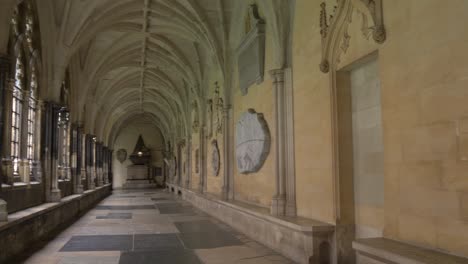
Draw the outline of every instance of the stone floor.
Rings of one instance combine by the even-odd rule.
[[[196,209],[186,202],[164,191],[148,190],[140,191],[116,191],[93,209],[26,259],[25,263],[34,264],[73,264],[91,263],[96,264],[111,264],[115,263],[126,264],[174,264],[183,263],[228,264],[232,263],[247,264],[273,264],[294,263],[284,257],[260,244],[236,232],[226,225]]]

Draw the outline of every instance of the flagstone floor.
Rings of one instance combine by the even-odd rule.
[[[243,264],[273,264],[294,263],[275,252],[239,233],[219,221],[196,209],[188,203],[162,190],[140,190],[138,191],[116,191],[68,228],[29,257],[25,262],[29,264],[92,264],[177,264],[181,263],[228,264],[234,263]]]

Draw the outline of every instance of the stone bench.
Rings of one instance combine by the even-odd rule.
[[[279,217],[271,216],[268,209],[245,204],[234,201],[223,201],[221,198],[211,194],[201,194],[172,184],[168,184],[168,189],[175,194],[181,195],[184,200],[188,201],[193,205],[199,209],[231,226],[238,231],[259,242],[279,252],[283,255],[299,263],[309,264],[310,263],[331,263],[331,256],[333,235],[335,230],[333,225],[310,219],[295,217]]]
[[[357,257],[357,264],[468,264],[468,259],[447,254],[406,244],[399,242],[383,238],[370,238],[368,239],[360,239],[353,242],[353,247],[356,251]]]

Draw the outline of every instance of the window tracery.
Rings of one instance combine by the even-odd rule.
[[[10,109],[10,123],[9,136],[10,152],[8,156],[11,161],[13,182],[25,181],[23,182],[37,181],[35,176],[33,167],[35,166],[37,157],[35,155],[37,116],[38,73],[37,68],[39,63],[37,39],[36,34],[36,23],[34,11],[30,1],[23,1],[14,9],[10,23],[10,49],[9,53],[14,63],[13,67],[13,71],[11,76],[12,80],[10,88],[11,96],[7,100],[11,102]]]

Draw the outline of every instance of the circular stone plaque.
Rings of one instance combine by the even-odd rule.
[[[256,172],[261,168],[269,153],[270,145],[270,135],[268,126],[262,114],[256,113],[254,109],[249,109],[247,112],[243,113],[236,125],[236,154],[237,166],[240,173],[246,174]]]

